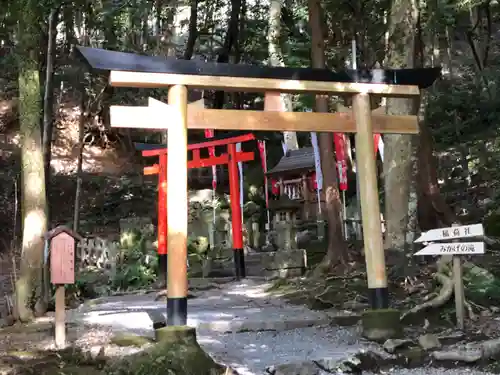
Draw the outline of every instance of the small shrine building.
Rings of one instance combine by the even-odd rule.
[[[287,208],[293,202],[295,221],[305,220],[303,221],[316,220],[318,215],[318,196],[316,186],[314,152],[312,147],[306,147],[295,150],[288,150],[286,153],[274,167],[266,173],[271,182],[273,194],[276,198],[274,202],[270,201],[270,207],[273,212],[279,211],[279,202],[287,202]],[[324,201],[324,195],[321,191],[319,196],[322,205]]]

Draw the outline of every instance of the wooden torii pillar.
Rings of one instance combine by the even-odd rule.
[[[360,194],[367,275],[371,309],[363,320],[364,328],[377,332],[386,331],[396,333],[394,329],[397,311],[389,310],[389,298],[380,217],[378,190],[374,155],[373,132],[418,134],[417,116],[391,116],[371,112],[370,96],[395,97],[415,97],[420,95],[420,89],[430,86],[440,74],[440,69],[415,69],[332,72],[326,69],[268,67],[188,61],[164,60],[160,64],[157,58],[82,47],[78,47],[79,52],[90,66],[110,71],[109,83],[114,87],[169,88],[169,103],[160,107],[150,103],[150,107],[111,109],[111,126],[135,127],[146,118],[154,119],[148,125],[153,129],[169,129],[168,146],[170,156],[168,160],[168,215],[169,219],[168,238],[169,247],[168,314],[176,314],[172,324],[185,325],[187,318],[187,277],[186,266],[187,212],[187,129],[197,129],[281,131],[356,132],[357,158],[360,180]],[[305,113],[192,108],[188,109],[187,88],[248,92],[302,93],[352,96],[353,108],[351,113]],[[175,216],[174,225],[169,224]]]
[[[235,273],[237,279],[244,278],[246,274],[243,249],[243,238],[241,216],[241,208],[239,204],[239,192],[242,187],[239,186],[237,163],[242,162],[246,162],[254,160],[254,152],[233,151],[234,144],[255,140],[255,136],[252,133],[228,138],[197,143],[188,145],[187,149],[192,152],[192,159],[188,161],[188,169],[203,168],[219,165],[229,165],[229,171],[230,193],[232,212],[232,228],[234,255]],[[168,235],[167,202],[168,196],[167,192],[168,148],[163,147],[150,150],[142,150],[142,156],[147,157],[159,157],[159,163],[144,168],[144,175],[153,175],[158,174],[158,251],[160,263],[160,268],[163,274],[167,275],[167,267],[168,263],[167,259],[168,249],[167,243]],[[210,156],[206,158],[201,158],[200,153],[201,149],[221,146],[227,146],[229,153],[224,153],[217,156]]]

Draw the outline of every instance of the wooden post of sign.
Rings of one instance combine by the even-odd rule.
[[[55,343],[57,348],[60,349],[64,348],[66,344],[66,338],[65,315],[65,285],[57,285],[55,295]]]
[[[370,101],[370,96],[365,93],[353,95],[353,109],[356,122],[357,132],[355,136],[356,145],[356,163],[359,176],[359,183],[363,231],[363,235],[370,304],[372,309],[387,309],[389,304],[384,252],[381,229],[379,199],[376,169],[376,162],[373,156],[374,148]]]
[[[188,175],[187,153],[187,106],[188,102],[187,93],[187,87],[182,85],[176,85],[169,88],[168,103],[171,109],[171,117],[167,120],[170,124],[168,131],[167,194],[167,217],[168,227],[167,246],[168,250],[167,295],[167,326],[185,326],[187,322],[187,243],[188,209],[188,188],[187,181]]]
[[[65,309],[65,284],[74,284],[75,280],[75,271],[74,267],[75,253],[75,240],[80,240],[83,238],[75,232],[63,226],[59,226],[48,232],[44,235],[45,241],[49,241],[50,245],[50,263],[51,283],[56,285],[55,300],[55,344],[58,349],[64,348],[66,344]]]
[[[453,255],[452,260],[453,270],[454,292],[455,300],[456,316],[456,320],[457,328],[461,330],[465,328],[464,322],[465,312],[465,300],[463,280],[462,264],[460,255]],[[452,224],[453,227],[460,226],[457,224]],[[457,239],[452,242],[459,242]]]

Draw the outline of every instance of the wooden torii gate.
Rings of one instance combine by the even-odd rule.
[[[187,129],[250,130],[340,132],[355,132],[357,166],[359,171],[364,246],[371,311],[376,318],[370,319],[371,323],[385,325],[379,328],[385,330],[392,320],[379,316],[389,308],[389,298],[380,217],[379,199],[374,155],[373,132],[418,134],[418,121],[416,116],[391,116],[371,112],[371,95],[386,97],[415,97],[420,95],[420,89],[430,86],[440,75],[440,68],[388,70],[353,70],[336,73],[326,69],[263,67],[251,65],[214,63],[169,59],[82,47],[78,47],[78,51],[90,67],[110,72],[109,82],[113,87],[169,88],[168,104],[150,102],[148,106],[111,109],[111,125],[116,126],[162,130],[168,129],[168,216],[169,220],[168,237],[169,256],[168,269],[167,325],[185,325],[187,321],[187,272],[186,268],[187,214]],[[230,91],[259,92],[303,93],[329,95],[335,94],[352,96],[352,113],[305,113],[193,108],[188,108],[187,97],[188,88]],[[146,118],[151,119],[146,126],[141,126]]]
[[[254,160],[254,152],[236,151],[235,144],[255,140],[255,136],[252,133],[187,145],[187,150],[192,152],[192,158],[187,163],[187,169],[202,168],[227,164],[229,173],[230,199],[232,218],[231,220],[233,240],[235,273],[237,280],[246,276],[243,246],[242,217],[241,208],[239,201],[240,191],[237,163]],[[167,260],[168,248],[167,244],[168,234],[167,202],[168,198],[167,180],[168,160],[168,148],[164,147],[141,151],[143,157],[158,157],[158,163],[151,166],[144,167],[144,175],[153,175],[158,174],[158,202],[157,206],[158,218],[158,250],[161,272],[167,274],[168,261]],[[227,153],[201,158],[200,153],[201,148],[227,146]]]

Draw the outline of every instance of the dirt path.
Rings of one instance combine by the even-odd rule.
[[[284,375],[300,373],[304,375],[319,375],[328,373],[314,367],[313,361],[328,361],[332,363],[363,351],[372,351],[381,354],[380,347],[361,339],[357,327],[343,328],[331,325],[329,316],[325,313],[312,311],[303,306],[290,305],[266,292],[270,285],[264,282],[248,280],[240,283],[233,282],[221,285],[212,289],[196,293],[197,297],[189,300],[188,325],[196,327],[199,344],[219,362],[232,367],[242,375],[264,374],[269,366],[291,365],[290,371],[277,371],[275,375]],[[76,346],[95,353],[106,345],[106,356],[120,357],[135,352],[140,349],[108,345],[112,336],[118,333],[129,333],[153,337],[153,321],[165,321],[165,301],[155,301],[155,294],[151,294],[115,296],[87,302],[79,308],[68,312],[69,329],[68,338]],[[52,330],[46,330],[51,318],[46,318],[45,329],[37,330],[20,335],[3,335],[0,344],[21,350],[31,347],[46,349],[52,347]],[[454,375],[473,373],[478,375],[487,373],[465,369],[445,370],[424,368],[413,370],[391,370],[391,373],[405,374]]]
[[[302,306],[289,305],[266,292],[270,284],[248,280],[241,283],[230,283],[215,289],[201,293],[198,297],[189,301],[189,312],[188,325],[197,327],[198,341],[217,360],[234,368],[241,374],[260,374],[269,366],[328,357],[341,359],[350,353],[357,353],[362,347],[370,348],[370,344],[359,342],[356,329],[346,329],[328,326],[329,318],[325,313],[312,311]],[[102,300],[96,305],[87,304],[69,314],[72,321],[110,328],[115,332],[127,332],[149,336],[153,335],[152,321],[165,319],[165,302],[154,301],[154,295],[112,297]]]

